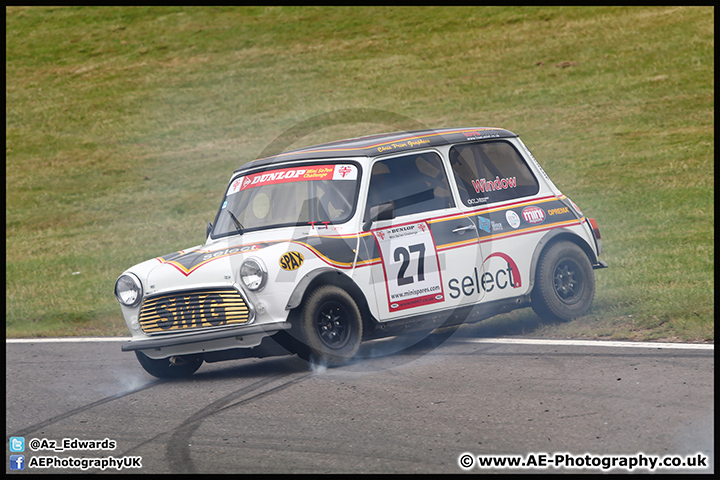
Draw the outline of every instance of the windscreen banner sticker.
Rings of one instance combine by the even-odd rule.
[[[374,236],[380,251],[388,296],[389,312],[424,306],[444,301],[444,296],[438,258],[434,241],[427,222],[394,227],[373,231]]]
[[[238,177],[232,181],[227,195],[232,195],[239,191],[257,187],[278,184],[300,181],[331,180],[357,180],[358,170],[355,165],[347,164],[339,164],[335,165],[309,165],[262,172]]]
[[[356,180],[358,171],[354,165],[340,164],[334,166],[333,176],[332,179],[335,180]]]
[[[228,196],[237,193],[241,188],[243,184],[244,176],[239,176],[241,177],[238,177],[232,181],[227,194]]]

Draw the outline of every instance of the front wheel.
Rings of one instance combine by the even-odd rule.
[[[531,305],[536,314],[545,320],[556,321],[567,321],[584,315],[589,309],[593,301],[595,290],[595,281],[592,266],[587,256],[579,246],[571,242],[563,241],[552,245],[543,252],[538,263],[535,278],[535,283],[531,296]]]
[[[203,361],[202,357],[189,355],[187,356],[175,356],[163,359],[153,359],[139,351],[135,351],[137,358],[142,367],[150,374],[158,378],[167,379],[174,379],[186,377],[192,375],[201,365]]]
[[[344,290],[333,285],[326,285],[318,288],[310,294],[306,301],[298,321],[298,330],[302,344],[299,352],[300,356],[310,361],[317,361],[328,366],[336,366],[345,363],[355,355],[361,342],[362,334],[362,322],[360,310],[352,297]]]

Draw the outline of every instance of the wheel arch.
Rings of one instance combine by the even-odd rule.
[[[531,261],[528,292],[532,292],[535,281],[537,266],[542,253],[556,243],[563,241],[568,241],[573,243],[580,247],[587,256],[592,266],[598,262],[597,256],[591,246],[580,236],[575,233],[565,229],[556,229],[548,232],[541,238],[536,247]]]
[[[356,303],[360,311],[362,318],[364,332],[369,332],[373,330],[375,325],[374,319],[370,311],[366,297],[361,288],[346,274],[340,270],[328,267],[323,267],[312,271],[305,275],[296,286],[287,303],[286,309],[290,310],[289,321],[302,310],[301,306],[303,305],[308,295],[318,287],[325,285],[334,285],[339,287],[346,291],[353,299]]]

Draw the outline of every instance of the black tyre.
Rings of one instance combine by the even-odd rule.
[[[297,321],[298,335],[301,344],[298,353],[301,357],[309,361],[318,362],[328,366],[335,366],[340,365],[353,358],[359,347],[362,337],[362,321],[360,311],[355,301],[347,292],[340,288],[332,285],[326,285],[317,288],[309,296]]]
[[[202,357],[190,355],[184,356],[175,356],[163,359],[153,359],[139,351],[135,351],[137,358],[142,367],[150,374],[158,378],[167,379],[176,379],[190,376],[200,367],[203,362]]]
[[[553,321],[567,321],[584,315],[589,309],[593,301],[595,290],[595,280],[592,266],[587,256],[580,247],[571,242],[561,241],[550,246],[541,254],[535,275],[535,283],[531,296],[531,305],[536,314],[544,320]]]

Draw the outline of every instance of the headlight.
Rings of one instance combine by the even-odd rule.
[[[252,257],[244,261],[240,269],[240,277],[242,282],[248,290],[255,291],[261,290],[265,285],[268,276],[266,267],[260,259]]]
[[[123,274],[117,279],[115,286],[115,293],[116,297],[121,304],[125,306],[132,307],[138,306],[142,298],[143,291],[141,281],[133,274]]]

